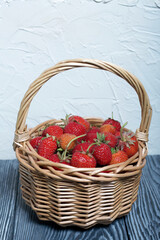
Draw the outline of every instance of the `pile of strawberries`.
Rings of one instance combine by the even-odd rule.
[[[64,125],[52,125],[48,126],[43,130],[42,135],[31,139],[30,142],[31,146],[36,150],[39,155],[53,162],[67,164],[79,168],[92,168],[114,164],[124,162],[130,157],[137,153],[138,149],[138,143],[136,138],[133,132],[124,129],[125,123],[122,127],[119,121],[109,118],[103,122],[100,127],[91,126],[91,124],[85,119],[79,116],[67,115],[64,121]],[[55,169],[60,170],[59,168],[54,167]]]

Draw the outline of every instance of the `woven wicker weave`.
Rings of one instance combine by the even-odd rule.
[[[131,209],[132,204],[136,200],[137,196],[141,173],[142,169],[146,163],[148,132],[152,113],[152,109],[146,92],[142,84],[136,77],[125,70],[115,65],[103,61],[86,59],[76,59],[61,62],[44,72],[31,84],[22,101],[18,115],[15,133],[14,146],[19,163],[22,194],[26,202],[36,213],[39,219],[53,221],[62,226],[76,225],[84,228],[88,228],[96,224],[109,224],[115,219],[128,213]],[[135,90],[139,98],[141,109],[141,122],[139,127],[136,132],[139,145],[139,152],[123,163],[107,166],[100,168],[78,168],[58,163],[54,163],[38,155],[29,143],[29,139],[34,136],[38,136],[42,131],[43,127],[47,124],[56,123],[62,125],[61,120],[54,119],[45,122],[31,129],[27,129],[26,120],[31,101],[39,90],[50,78],[59,73],[77,67],[87,67],[110,71],[111,72],[126,80]],[[100,126],[104,120],[97,118],[86,118],[90,123],[96,126]],[[60,168],[64,171],[57,171],[52,166]],[[105,174],[104,170],[111,170]],[[45,169],[42,167],[45,165]]]

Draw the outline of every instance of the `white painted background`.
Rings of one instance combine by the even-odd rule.
[[[160,0],[96,0],[20,0],[0,0],[0,120],[0,159],[14,159],[15,155],[12,149],[12,143],[17,114],[21,100],[30,84],[45,70],[61,60],[76,58],[91,58],[105,60],[116,64],[126,69],[138,77],[145,87],[150,99],[153,110],[153,116],[150,131],[149,154],[160,154],[159,142],[160,126],[159,122],[160,118],[160,76],[159,72],[160,66]],[[38,94],[32,102],[27,120],[28,127],[32,127],[43,121],[52,118],[64,118],[66,113],[78,114],[82,116],[90,116],[106,118],[110,116],[112,111],[114,112],[114,117],[123,123],[129,121],[128,127],[134,130],[139,127],[140,117],[140,108],[137,96],[133,89],[123,80],[110,73],[104,73],[103,71],[83,68],[70,71],[60,74],[52,79],[40,90]]]

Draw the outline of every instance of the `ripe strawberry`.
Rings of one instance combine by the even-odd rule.
[[[107,132],[111,132],[109,133],[115,134],[116,132],[116,130],[114,126],[110,124],[105,124],[101,126],[100,129],[101,134],[102,133]]]
[[[90,154],[87,154],[79,152],[75,152],[72,156],[71,162],[71,166],[73,166],[79,168],[95,168],[96,166],[96,161],[94,157]]]
[[[54,152],[55,154],[55,152],[57,148],[57,143],[54,137],[49,137],[42,139],[42,140],[38,148],[38,154],[42,156],[43,157],[48,159]]]
[[[120,131],[116,131],[115,136],[118,138],[120,138]]]
[[[89,146],[91,145],[91,142],[82,142],[84,143],[80,143],[76,145],[72,152],[72,154],[76,152],[85,152],[86,153],[89,147],[89,149],[89,151],[91,154],[95,146],[91,146],[90,149]]]
[[[93,155],[97,161],[98,164],[101,165],[105,165],[109,164],[110,160],[111,162],[112,156],[111,150],[110,148],[107,144],[103,143],[102,143],[99,145],[95,146],[94,150]]]
[[[85,119],[79,116],[72,115],[74,116],[70,116],[68,120],[70,121],[68,122],[76,122],[82,125],[86,128],[86,130],[87,132],[90,128],[90,123]]]
[[[97,140],[97,133],[101,132],[100,131],[100,129],[96,127],[91,128],[89,131],[88,131],[86,136],[85,137],[85,141],[94,142],[95,140],[96,138]]]
[[[48,159],[53,162],[58,163],[60,162],[60,160],[57,154],[52,154]],[[53,167],[57,170],[60,170],[56,167]]]
[[[129,138],[127,137],[126,139],[126,135],[127,136],[125,132],[126,132],[124,128],[125,128],[125,126],[129,123],[127,122],[124,124],[123,125],[120,130],[121,131],[116,131],[115,135],[118,141],[118,144],[117,145],[119,146],[120,150],[123,150],[124,145],[123,142],[122,144],[123,140],[127,140]],[[124,138],[123,136],[124,134]]]
[[[42,137],[40,136],[38,137],[36,137],[30,140],[30,142],[31,146],[35,149],[38,149],[40,143],[42,139]]]
[[[138,142],[135,136],[131,137],[130,139],[132,142],[133,143],[128,145],[130,146],[125,145],[123,150],[125,151],[128,156],[129,157],[130,157],[137,153],[138,149]]]
[[[51,136],[55,136],[59,141],[60,136],[63,134],[63,130],[60,126],[56,125],[52,125],[50,126],[45,129],[44,130],[42,134],[42,136],[46,136],[47,134]]]
[[[98,127],[93,127],[87,132],[92,133],[97,133],[98,132],[99,134],[100,130]]]
[[[109,132],[105,132],[103,133],[97,133],[97,140],[96,138],[95,143],[100,144],[100,143],[104,143],[113,148],[116,147],[118,141],[116,136]]]
[[[49,158],[50,161],[57,163],[62,163],[68,165],[70,165],[70,162],[67,160],[61,160],[58,156],[57,154],[52,154]],[[60,168],[54,167],[54,169],[58,170],[62,170]]]
[[[115,148],[117,144],[118,141],[116,136],[109,132],[104,132],[105,140],[106,141],[108,141],[108,145],[111,147]]]
[[[134,155],[136,152],[137,154],[138,148],[138,142],[133,132],[129,131],[125,131],[124,129],[123,133],[121,130],[121,138],[119,139],[118,146],[121,150],[123,150],[127,153],[128,157],[130,157]]]
[[[76,140],[75,140],[72,142],[71,143],[69,146],[68,145],[71,140],[77,137],[75,136],[77,135],[66,133],[65,133],[61,135],[60,140],[60,145],[63,150],[64,150],[68,147],[68,150],[70,150],[74,148],[76,144]]]
[[[76,122],[70,122],[65,126],[64,131],[64,133],[68,133],[73,134],[77,136],[79,136],[85,134],[86,134],[86,128],[82,125]],[[80,141],[84,140],[84,137],[81,138],[76,141],[78,142],[82,142]]]
[[[112,159],[110,163],[108,164],[112,165],[110,164],[115,164],[123,162],[125,162],[128,158],[127,154],[123,151],[122,150],[118,150],[118,152],[112,154]]]
[[[103,126],[105,124],[109,124],[113,125],[116,129],[118,131],[120,131],[121,127],[121,125],[119,121],[109,118],[108,119],[104,121]]]

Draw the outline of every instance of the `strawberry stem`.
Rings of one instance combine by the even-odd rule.
[[[82,137],[86,136],[86,134],[85,134],[78,136],[72,139],[68,144],[66,148],[67,150],[68,148],[72,142]]]
[[[127,122],[123,124],[120,130],[120,135],[123,142],[124,140],[122,133],[124,128],[128,123],[129,122]]]
[[[46,136],[45,136],[41,139],[43,140],[47,138],[52,137],[54,141],[55,139],[55,137],[50,135],[47,133]]]
[[[89,154],[89,150],[93,145],[97,145],[97,143],[92,143],[92,145],[91,143],[87,149],[86,154]]]
[[[105,140],[105,136],[102,132],[102,134],[97,132],[97,137],[96,142],[99,143],[106,141]]]
[[[116,149],[115,148],[111,148],[111,150],[112,154],[116,153]]]
[[[66,114],[66,115],[65,119],[61,119],[63,122],[65,127],[67,125],[69,121],[69,117],[73,115],[71,114]]]
[[[107,141],[105,140],[105,136],[104,133],[99,134],[101,133],[97,133],[97,137],[96,142],[98,144],[103,143],[108,144],[110,141],[111,140]]]

